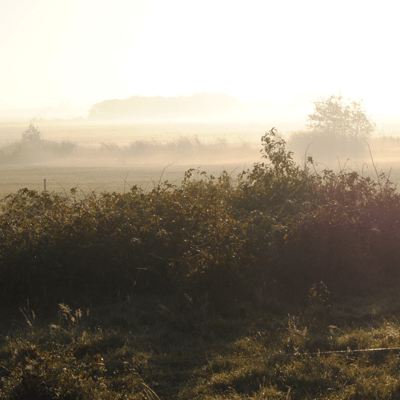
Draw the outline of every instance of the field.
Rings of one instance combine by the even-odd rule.
[[[55,143],[65,140],[77,144],[77,149],[72,157],[62,157],[46,154],[46,157],[39,156],[30,162],[0,164],[0,197],[24,188],[40,191],[44,189],[43,182],[45,178],[48,191],[67,192],[75,186],[83,193],[110,191],[125,192],[134,184],[146,190],[152,188],[161,180],[176,182],[182,179],[185,171],[190,168],[198,167],[212,174],[218,174],[225,170],[232,172],[247,168],[259,160],[260,140],[263,130],[259,125],[250,126],[222,125],[209,126],[205,125],[113,125],[74,123],[64,124],[47,122],[37,126],[44,140]],[[21,133],[27,129],[27,123],[8,123],[1,126],[0,147],[10,146],[21,138]],[[136,148],[129,147],[132,143],[137,144]]]
[[[154,188],[160,181],[168,181],[177,184],[183,179],[185,171],[192,167],[188,165],[174,166],[161,166],[141,168],[117,167],[73,167],[19,166],[0,166],[0,198],[16,192],[20,189],[26,188],[40,192],[44,191],[44,179],[46,179],[46,190],[69,194],[70,189],[76,187],[83,197],[93,192],[100,193],[105,191],[123,193],[129,191],[132,186],[136,185],[146,191]],[[222,165],[203,165],[201,168],[212,174],[218,175],[225,169],[234,174],[240,172],[240,165],[234,164],[226,164]]]
[[[394,183],[400,170],[387,168],[387,155],[397,160],[397,140],[375,142],[376,158],[367,165],[344,163],[333,171],[323,170],[314,162],[299,166],[273,129],[261,136],[262,153],[252,146],[221,141],[212,143],[176,138],[166,142],[135,145],[81,146],[72,157],[1,166],[5,193],[11,185],[28,188],[6,198],[0,220],[0,399],[20,400],[93,399],[297,399],[356,400],[400,398],[400,269],[400,195]],[[159,158],[158,149],[176,160],[172,166],[154,165]],[[183,150],[194,160],[191,164],[176,158]],[[201,164],[201,156],[211,155],[217,162]],[[253,150],[258,151],[259,162],[252,165]],[[228,163],[233,155],[244,166]],[[44,176],[49,184],[45,193],[41,187]],[[92,166],[96,162],[107,162],[107,166]],[[58,149],[50,142],[48,149]],[[227,164],[218,163],[224,156]]]
[[[125,192],[132,186],[137,185],[145,190],[153,188],[161,179],[176,182],[182,179],[185,171],[190,168],[198,168],[211,174],[217,175],[225,170],[235,176],[244,169],[248,168],[260,160],[260,137],[271,127],[260,124],[157,124],[99,124],[80,121],[66,123],[61,121],[38,121],[35,125],[40,131],[44,140],[54,143],[66,141],[76,144],[77,148],[72,157],[45,154],[45,158],[40,154],[29,162],[2,164],[0,159],[0,198],[24,187],[41,192],[44,188],[44,178],[47,190],[65,193],[75,186],[82,193],[109,191]],[[399,162],[400,158],[400,144],[398,139],[394,136],[370,140],[371,149],[379,172],[391,170],[391,176],[394,182],[400,182]],[[1,125],[0,148],[10,146],[21,139],[21,135],[29,126],[29,122],[3,122]],[[375,171],[368,156],[365,160],[341,160],[341,165],[373,175]],[[291,148],[297,162],[301,163],[305,148]],[[336,160],[327,166],[337,171],[339,165]],[[315,161],[321,161],[320,168],[325,168],[326,161],[317,157]],[[291,131],[282,131],[287,140]]]

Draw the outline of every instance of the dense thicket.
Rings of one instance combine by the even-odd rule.
[[[89,302],[93,304],[139,293],[172,294],[188,298],[194,303],[207,300],[217,312],[224,312],[242,300],[258,303],[267,296],[301,294],[320,281],[337,293],[363,293],[399,283],[400,197],[394,186],[384,174],[373,180],[353,171],[315,173],[311,159],[302,167],[295,163],[283,140],[277,140],[273,129],[262,137],[262,156],[264,160],[234,179],[225,172],[219,178],[193,169],[186,172],[179,187],[164,181],[148,193],[135,186],[126,194],[111,193],[91,194],[79,199],[75,188],[69,197],[60,194],[23,189],[6,197],[0,221],[0,301],[3,306],[13,306],[29,300],[36,307],[64,302]]]

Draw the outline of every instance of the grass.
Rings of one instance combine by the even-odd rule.
[[[43,179],[46,179],[48,192],[54,192],[63,194],[73,187],[77,187],[80,193],[88,195],[93,191],[97,193],[108,192],[127,193],[132,186],[136,185],[146,191],[150,191],[159,184],[160,179],[179,184],[184,176],[184,172],[188,170],[191,165],[156,165],[143,167],[126,165],[102,166],[61,166],[19,165],[0,166],[1,179],[0,184],[0,197],[2,198],[25,187],[31,190],[43,192]],[[202,164],[203,169],[216,176],[226,170],[230,173],[244,168],[246,164],[227,163],[218,165],[208,165]]]
[[[124,301],[87,310],[76,310],[62,304],[56,319],[35,316],[28,308],[18,317],[12,316],[12,326],[2,330],[0,352],[1,398],[25,399],[114,398],[137,399],[305,399],[309,398],[330,399],[396,399],[400,393],[399,371],[400,323],[398,292],[393,292],[369,298],[336,299],[327,312],[312,306],[305,311],[287,304],[280,304],[280,310],[258,310],[250,308],[234,317],[227,318],[191,309],[179,314],[168,309],[169,298],[140,296]],[[397,348],[391,351],[359,352],[350,351],[376,348]]]

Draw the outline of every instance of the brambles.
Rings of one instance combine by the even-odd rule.
[[[6,197],[0,221],[0,299],[3,305],[12,306],[24,303],[28,297],[33,306],[48,304],[51,308],[62,302],[102,303],[114,299],[123,299],[136,293],[175,295],[183,307],[187,295],[199,304],[205,295],[214,312],[229,313],[234,305],[246,301],[259,304],[264,295],[278,292],[301,296],[316,282],[323,281],[331,291],[347,293],[361,293],[394,285],[400,280],[396,259],[400,256],[398,243],[400,232],[400,198],[389,178],[381,175],[378,182],[354,172],[334,172],[327,170],[320,174],[313,171],[311,158],[302,168],[295,163],[283,140],[276,140],[276,130],[272,129],[262,137],[264,161],[243,172],[235,179],[225,172],[218,177],[193,169],[187,171],[180,185],[161,182],[148,193],[135,186],[126,194],[113,193],[91,194],[79,199],[75,189],[70,190],[72,197],[47,192],[39,193],[25,189]]]

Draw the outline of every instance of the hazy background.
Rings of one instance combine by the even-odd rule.
[[[356,1],[245,1],[205,0],[200,2],[144,0],[58,0],[1,0],[0,8],[0,147],[12,152],[31,122],[38,127],[47,146],[60,154],[59,146],[62,141],[76,145],[71,167],[117,167],[128,172],[133,168],[147,170],[158,165],[156,175],[166,165],[204,167],[218,164],[234,168],[259,160],[260,136],[274,125],[285,138],[303,128],[308,114],[313,112],[313,99],[333,94],[357,100],[362,99],[377,127],[375,137],[399,136],[400,116],[397,95],[400,89],[397,39],[400,35],[396,1],[383,1],[379,3]],[[41,154],[39,158],[28,161],[40,169],[35,180],[58,167],[66,166],[67,156],[48,157]],[[399,145],[386,139],[386,145],[376,142],[373,149],[381,164],[386,159],[396,165]],[[26,177],[25,166],[4,164],[0,166],[0,185]],[[120,112],[130,104],[136,111],[132,114]]]
[[[342,0],[331,2],[314,0],[296,1],[250,1],[204,0],[200,2],[142,0],[58,0],[1,0],[0,5],[0,110],[46,107],[51,106],[72,116],[83,115],[95,103],[108,99],[127,98],[135,95],[148,96],[168,96],[189,95],[199,92],[225,93],[245,102],[266,101],[271,105],[288,104],[285,117],[302,118],[310,109],[310,101],[318,96],[341,92],[344,97],[362,98],[376,117],[398,115],[397,94],[400,90],[399,61],[396,46],[400,31],[397,15],[397,2],[388,0],[377,3],[354,0]]]

